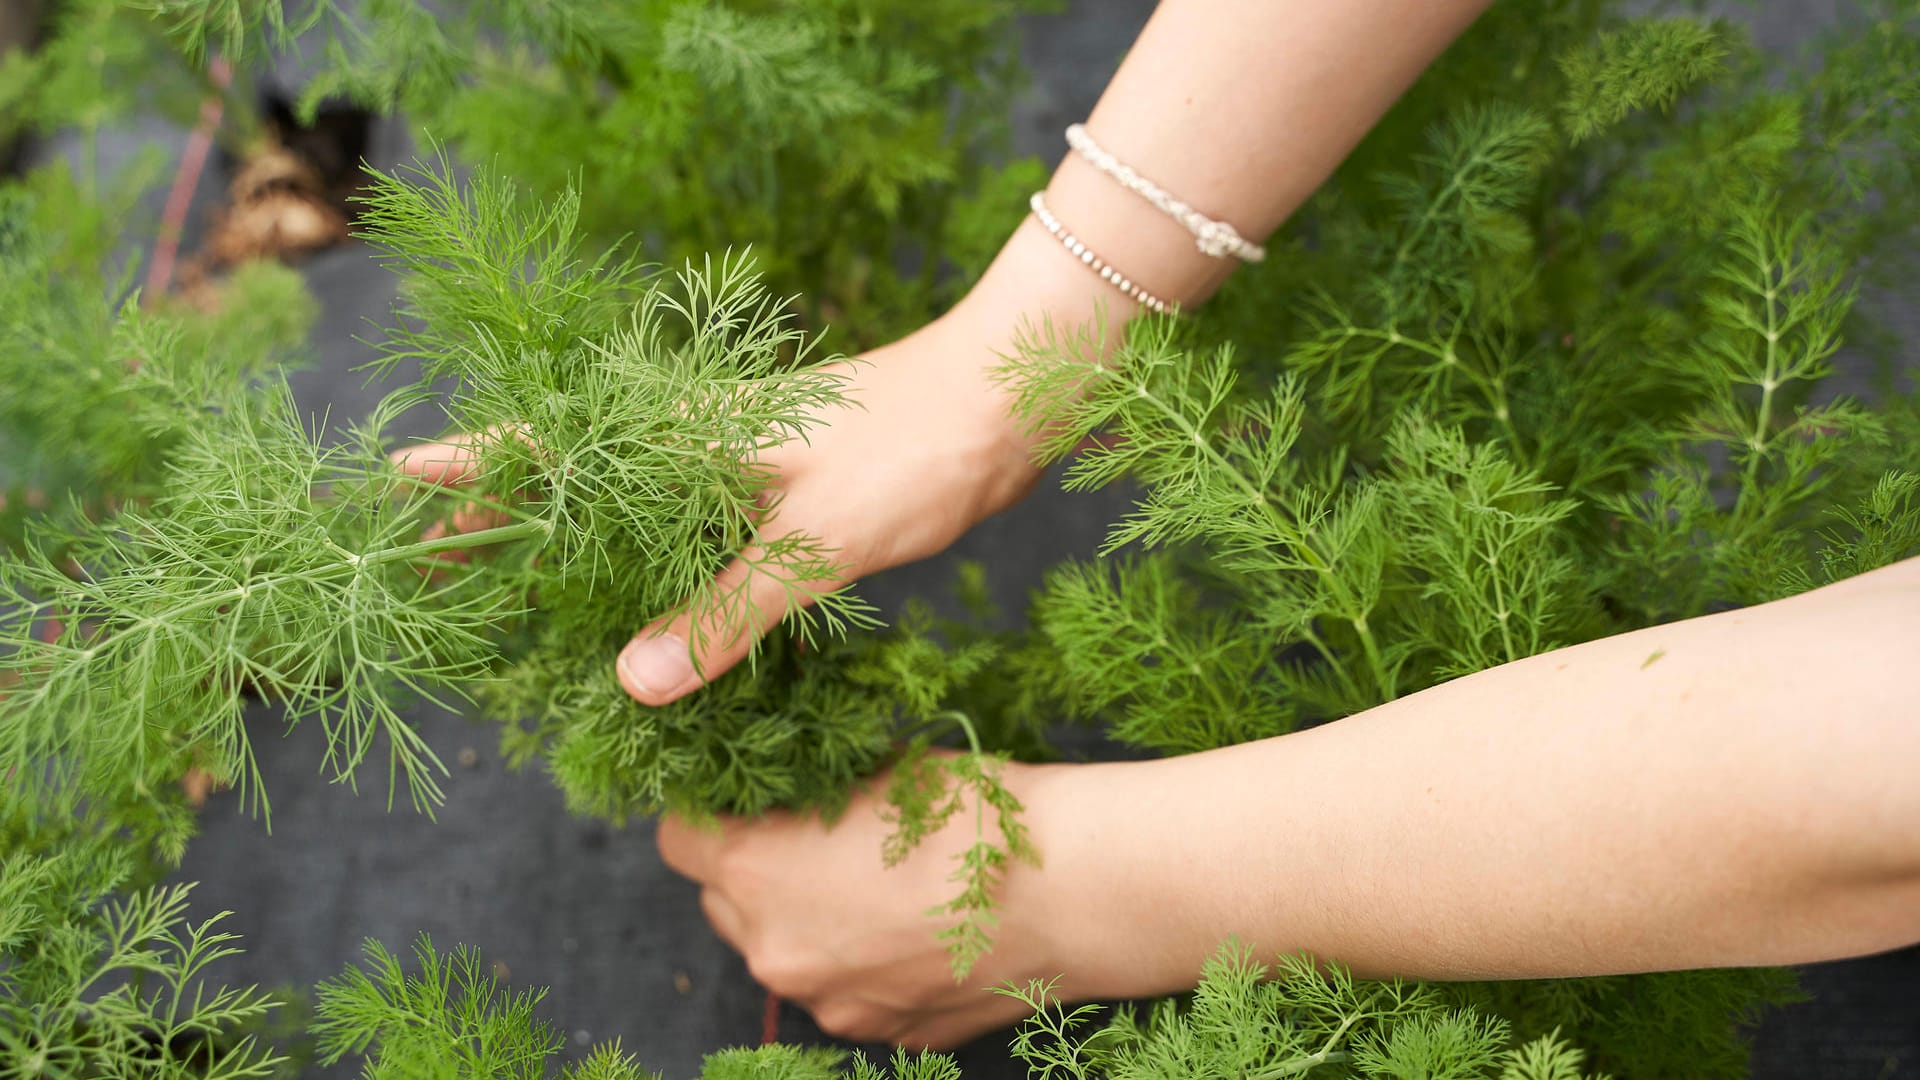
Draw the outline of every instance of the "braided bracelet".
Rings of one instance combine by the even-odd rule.
[[[1195,236],[1197,249],[1210,257],[1223,258],[1230,255],[1249,262],[1263,261],[1267,255],[1265,249],[1244,239],[1230,223],[1209,218],[1144,177],[1099,146],[1092,138],[1083,124],[1076,123],[1066,129],[1066,139],[1074,151],[1091,164],[1175,219]]]
[[[1114,287],[1143,307],[1160,314],[1165,314],[1172,310],[1171,305],[1148,292],[1103,260],[1064,227],[1046,206],[1041,192],[1034,192],[1030,199],[1032,213],[1042,226],[1072,254]]]

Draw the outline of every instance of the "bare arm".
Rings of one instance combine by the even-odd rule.
[[[1062,902],[1041,915],[1054,934],[1081,932],[1055,964],[1079,994],[1139,994],[1191,987],[1201,960],[1232,933],[1271,953],[1304,948],[1369,972],[1456,978],[1566,975],[1825,959],[1920,941],[1920,696],[1903,677],[1920,650],[1920,560],[1788,601],[1624,635],[1477,674],[1311,732],[1192,757],[1043,771],[1033,794],[1049,868],[1026,881]],[[1484,7],[1479,2],[1170,3],[1162,5],[1087,124],[1108,150],[1206,212],[1262,236],[1298,207],[1428,62]],[[1183,229],[1070,154],[1048,188],[1054,211],[1095,250],[1163,296],[1193,300],[1217,287],[1227,266],[1198,254]],[[1029,220],[1002,260],[1073,262]]]
[[[1229,221],[1251,238],[1263,238],[1313,191],[1409,83],[1484,6],[1483,0],[1169,0],[1161,5],[1087,123],[1108,150],[1208,215]],[[1116,331],[1132,305],[1029,218],[1019,224],[983,279],[955,309],[914,335],[868,354],[848,391],[864,408],[832,412],[810,436],[765,455],[782,499],[763,533],[801,532],[824,541],[845,560],[841,579],[807,583],[815,591],[936,553],[977,522],[1022,498],[1036,479],[1027,433],[1008,416],[1008,399],[990,375],[1025,322],[1087,323],[1104,307]],[[1186,228],[1070,154],[1047,189],[1053,213],[1103,258],[1165,300],[1194,304],[1219,286],[1232,264],[1200,254]],[[739,564],[721,574],[724,587],[747,581],[758,624],[694,626],[686,615],[644,628],[618,666],[629,693],[651,705],[679,698],[739,662],[760,630],[784,616],[790,595],[777,574],[751,575]]]
[[[864,1038],[946,1045],[1016,1017],[1019,1009],[979,987],[1064,973],[1073,997],[1146,995],[1192,987],[1206,955],[1236,934],[1268,954],[1305,949],[1368,973],[1462,977],[1570,975],[1831,958],[1920,940],[1920,717],[1905,667],[1920,651],[1920,560],[1791,600],[1598,641],[1474,675],[1306,733],[1160,762],[1010,769],[1046,867],[1009,870],[996,949],[956,988],[923,913],[949,895],[948,861],[971,837],[955,826],[888,871],[873,856],[887,827],[865,796],[830,831],[812,816],[780,815],[707,833],[663,821],[659,840],[667,862],[700,882],[709,918],[769,988],[808,1007],[830,1032]],[[1482,8],[1480,1],[1318,0],[1287,3],[1168,0],[1155,16],[1088,123],[1105,147],[1196,207],[1257,239],[1296,208],[1430,59]],[[1032,478],[1000,397],[973,391],[1022,316],[1081,321],[1119,296],[1028,220],[957,311],[876,357],[875,374],[902,394],[865,418],[951,416],[994,435],[986,476]],[[1184,228],[1070,156],[1048,188],[1053,212],[1105,259],[1162,297],[1192,302],[1217,286],[1227,266],[1198,254]],[[954,533],[1024,490],[1012,483],[954,516]],[[820,508],[861,487],[856,465],[841,463]],[[866,456],[883,463],[928,440],[916,429]],[[815,442],[806,469],[829,466],[841,421]],[[938,408],[913,387],[944,385]]]
[[[1060,990],[1071,998],[1146,996],[1193,987],[1203,960],[1231,935],[1269,955],[1304,950],[1369,974],[1451,979],[1567,976],[1832,959],[1920,942],[1920,703],[1910,673],[1920,649],[1920,558],[1799,597],[1604,639],[1487,670],[1313,730],[1190,756],[1146,762],[1010,768],[1006,783],[1021,797],[1045,867],[1009,870],[997,943],[964,987],[954,987],[922,913],[947,896],[949,859],[972,839],[965,827],[950,828],[891,871],[873,858],[887,827],[866,795],[830,830],[811,816],[782,815],[709,833],[669,820],[659,827],[663,857],[701,883],[708,916],[769,988],[807,1006],[830,1032],[943,1046],[1019,1017],[1020,1009],[980,987],[1065,974]]]
[[[1321,0],[1281,3],[1268,0],[1163,0],[1085,123],[1106,150],[1209,216],[1228,221],[1250,239],[1266,237],[1304,202],[1433,59],[1486,7],[1490,0]],[[1212,293],[1236,264],[1200,254],[1186,229],[1079,158],[1069,153],[1045,190],[1048,204],[1075,236],[1157,296],[1191,306]],[[1024,222],[963,308],[997,324],[1037,315],[1084,319],[1095,300],[1123,309],[1119,295],[1079,264],[1033,220]]]
[[[1369,973],[1450,979],[1565,976],[1835,959],[1920,941],[1920,699],[1910,675],[1920,651],[1920,559],[1784,601],[1620,635],[1491,669],[1308,732],[1177,759],[1042,771],[1033,790],[1049,867],[1028,882],[1056,935],[1075,993],[1128,995],[1185,988],[1222,938],[1238,934],[1269,954],[1304,949]]]

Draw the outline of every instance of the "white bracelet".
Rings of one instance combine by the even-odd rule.
[[[1072,254],[1114,287],[1143,307],[1160,314],[1168,314],[1172,306],[1143,289],[1098,256],[1065,228],[1046,206],[1041,192],[1034,192],[1030,199],[1032,213],[1042,226]]]
[[[1261,262],[1267,257],[1265,249],[1244,239],[1230,223],[1209,218],[1147,179],[1103,149],[1093,140],[1083,124],[1076,123],[1066,129],[1066,141],[1082,158],[1129,190],[1139,194],[1157,208],[1171,216],[1195,236],[1197,249],[1214,259],[1233,256],[1247,262]]]

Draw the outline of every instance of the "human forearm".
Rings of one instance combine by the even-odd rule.
[[[1314,191],[1423,68],[1485,7],[1489,0],[1309,0],[1281,5],[1262,0],[1168,0],[1160,5],[1086,123],[1103,148],[1210,217],[1230,223],[1250,240],[1262,241]],[[1138,308],[1132,300],[1095,273],[1030,216],[1022,220],[987,271],[959,305],[890,354],[946,358],[982,384],[1028,329],[1045,324],[1069,330],[1102,322],[1109,347]],[[1048,206],[1086,247],[1162,300],[1191,307],[1216,290],[1238,262],[1204,255],[1184,226],[1070,152],[1047,185]],[[1005,391],[948,398],[973,402],[977,428],[995,433],[1005,447],[984,483],[990,494],[978,503],[989,512],[1005,506],[1030,486],[1029,435],[1012,419]]]
[[[1043,771],[1029,793],[1048,866],[1028,883],[1036,905],[1075,905],[1056,955],[1075,995],[1144,994],[1191,985],[1203,957],[1232,934],[1269,953],[1304,949],[1367,973],[1452,978],[1552,976],[1814,960],[1877,950],[1920,938],[1920,795],[1911,774],[1920,756],[1920,712],[1904,674],[1920,647],[1920,560],[1787,601],[1605,639],[1491,670],[1305,733],[1178,759]]]
[[[1280,4],[1264,0],[1164,0],[1087,118],[1087,127],[1104,149],[1210,217],[1229,222],[1248,238],[1260,241],[1298,208],[1423,69],[1486,7],[1489,0],[1309,0]],[[1191,306],[1213,292],[1236,264],[1199,253],[1188,230],[1073,154],[1067,154],[1046,190],[1048,204],[1075,236],[1157,296]],[[1102,299],[1115,314],[1130,314],[1131,306],[1028,217],[969,301],[977,307],[1032,313],[1037,300],[1062,300],[1064,289],[1033,292],[1035,281],[1071,281],[1071,292]],[[1080,304],[1066,300],[1068,319]]]

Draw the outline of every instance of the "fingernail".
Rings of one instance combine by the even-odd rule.
[[[694,677],[694,670],[686,642],[676,635],[668,633],[637,639],[630,643],[621,654],[620,663],[633,687],[659,697],[676,690]]]

